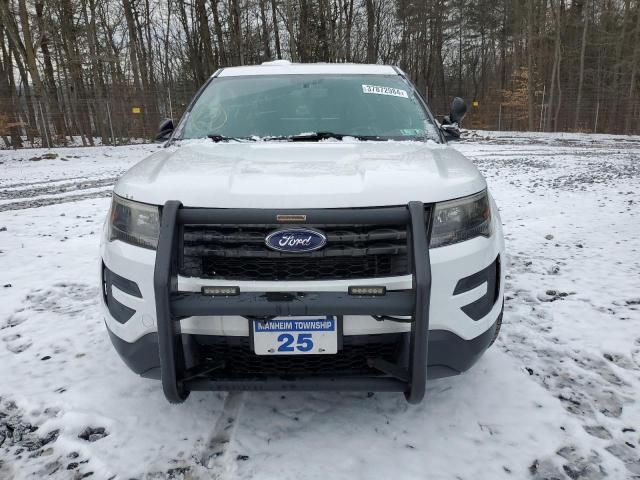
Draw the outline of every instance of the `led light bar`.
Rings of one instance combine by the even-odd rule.
[[[240,288],[237,286],[203,286],[201,290],[203,295],[212,296],[236,296],[240,294]]]
[[[360,296],[382,296],[386,295],[386,287],[382,286],[349,286],[348,291],[349,295]]]

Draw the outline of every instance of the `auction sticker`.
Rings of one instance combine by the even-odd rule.
[[[362,84],[363,93],[368,94],[386,95],[400,97],[404,98],[408,98],[408,95],[406,91],[401,89],[390,87],[367,85]]]

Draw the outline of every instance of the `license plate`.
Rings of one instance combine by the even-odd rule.
[[[293,355],[316,354],[337,354],[337,325],[336,318],[332,316],[323,317],[282,317],[263,322],[255,320],[252,322],[254,350],[257,355]]]

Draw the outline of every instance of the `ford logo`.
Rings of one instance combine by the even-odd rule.
[[[277,251],[293,253],[300,253],[314,251],[319,249],[325,246],[327,240],[325,235],[318,231],[309,229],[299,228],[294,229],[285,229],[277,230],[269,234],[265,240],[265,244],[270,248]]]

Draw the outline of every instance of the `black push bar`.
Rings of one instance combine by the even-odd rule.
[[[184,208],[179,201],[169,201],[163,206],[155,265],[154,282],[161,376],[164,394],[171,403],[179,403],[185,400],[191,390],[323,390],[346,391],[402,391],[409,403],[419,403],[426,392],[431,276],[429,252],[429,230],[431,210],[425,208],[423,202],[412,202],[402,207],[339,209],[214,209]],[[269,292],[241,292],[238,296],[216,297],[178,290],[178,260],[183,225],[221,225],[228,224],[259,225],[278,224],[277,216],[284,214],[304,218],[303,224],[315,225],[320,224],[407,225],[407,246],[413,279],[412,290],[387,291],[384,296],[363,297],[350,295],[346,292],[283,292],[281,296]],[[314,377],[289,380],[278,378],[217,378],[215,370],[206,370],[206,375],[187,370],[180,319],[191,316],[218,315],[261,316],[328,315],[412,316],[407,365],[397,365],[381,360],[375,363],[386,375],[347,377]]]

